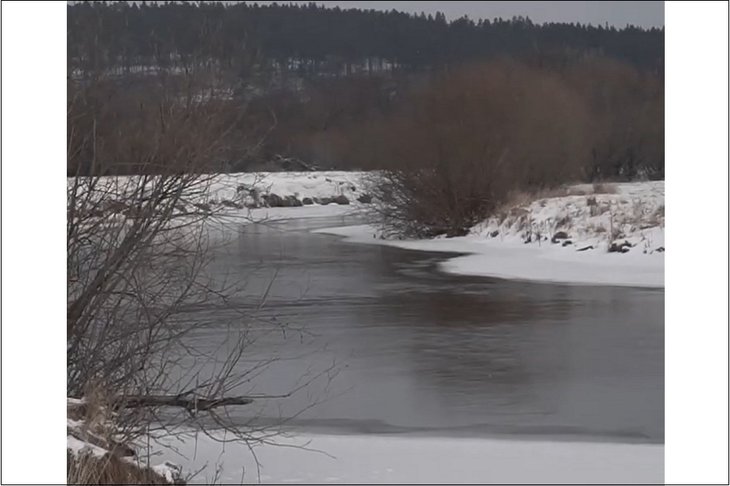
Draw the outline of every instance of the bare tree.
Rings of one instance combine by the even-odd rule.
[[[195,426],[206,432],[214,428],[225,428],[227,440],[266,441],[272,438],[272,427],[233,421],[225,407],[250,405],[255,398],[240,393],[275,357],[244,364],[245,352],[266,332],[280,332],[283,325],[276,321],[257,322],[257,333],[251,332],[251,323],[256,317],[229,306],[229,297],[236,284],[209,272],[213,234],[224,222],[223,206],[212,203],[210,190],[229,148],[230,135],[239,129],[244,107],[210,96],[199,96],[194,79],[171,79],[165,73],[134,82],[117,80],[69,81],[68,110],[67,265],[68,283],[67,330],[67,393],[80,400],[69,412],[70,417],[111,423],[112,440],[120,445],[151,434],[152,428],[173,434],[172,427]],[[224,325],[216,323],[225,333],[219,349],[197,348],[195,339],[187,339],[211,324],[194,309],[212,305],[230,308],[232,318]],[[334,369],[326,369],[308,376],[281,397],[286,397]],[[184,419],[161,412],[172,407],[181,410]]]
[[[582,100],[566,86],[558,74],[507,61],[495,62],[463,67],[441,76],[411,96],[403,108],[383,124],[379,136],[387,147],[378,154],[388,165],[383,177],[375,181],[371,188],[379,207],[385,230],[411,236],[461,235],[504,201],[510,191],[548,187],[581,178],[587,157],[586,128],[587,114]]]
[[[566,80],[586,101],[591,115],[589,124],[591,149],[589,177],[594,180],[611,179],[630,180],[639,176],[646,176],[656,180],[664,177],[664,91],[662,79],[658,75],[639,70],[627,64],[604,58],[589,58],[569,68],[566,73]]]

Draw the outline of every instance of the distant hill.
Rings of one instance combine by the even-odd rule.
[[[465,17],[447,23],[443,14],[413,15],[402,12],[330,8],[315,5],[273,5],[171,2],[133,3],[82,2],[68,5],[68,48],[70,69],[83,70],[118,68],[133,70],[143,66],[182,66],[207,63],[226,67],[242,76],[265,70],[300,76],[338,75],[343,76],[398,70],[414,71],[436,69],[471,61],[507,56],[534,63],[561,66],[587,56],[605,56],[663,75],[664,63],[664,29],[627,26],[623,28],[559,23],[537,24],[524,17],[474,21]]]

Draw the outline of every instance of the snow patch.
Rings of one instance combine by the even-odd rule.
[[[82,454],[89,453],[96,457],[102,458],[107,454],[107,450],[85,441],[83,441],[71,435],[67,435],[67,449],[77,456]]]
[[[178,465],[167,461],[162,464],[153,466],[150,468],[169,482],[174,484],[181,477],[182,471],[181,467]]]
[[[211,185],[210,191],[212,198],[231,200],[236,200],[245,191],[256,188],[263,194],[276,194],[283,197],[293,195],[300,199],[307,197],[312,198],[329,198],[341,195],[346,196],[350,201],[354,201],[364,193],[362,172],[330,171],[319,171],[317,172],[267,172],[245,173],[222,174],[216,177]]]

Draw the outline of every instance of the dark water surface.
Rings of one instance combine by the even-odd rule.
[[[297,416],[290,423],[296,427],[344,433],[387,433],[410,432],[427,434],[567,438],[658,443],[664,441],[664,290],[652,289],[545,284],[445,275],[435,265],[448,255],[342,242],[338,237],[309,233],[310,228],[343,225],[342,217],[297,220],[266,225],[242,226],[215,258],[215,271],[246,287],[231,299],[233,310],[213,307],[198,311],[216,323],[194,337],[202,343],[218,344],[226,336],[222,322],[237,321],[236,312],[254,313],[264,321],[252,325],[263,332],[272,317],[292,327],[263,334],[238,366],[250,367],[261,357],[278,359],[253,377],[245,392],[281,394],[313,378],[313,382],[288,398],[257,401],[258,408],[239,410],[241,421],[250,415]],[[334,364],[338,373],[315,377]],[[263,308],[255,311],[269,287]]]

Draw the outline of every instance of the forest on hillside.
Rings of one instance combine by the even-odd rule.
[[[221,157],[220,172],[279,167],[269,162],[283,159],[300,161],[284,168],[372,169],[429,164],[458,167],[460,161],[479,164],[494,156],[516,170],[530,172],[528,183],[547,184],[561,178],[584,180],[664,178],[664,29],[555,23],[537,24],[524,17],[475,21],[465,17],[450,22],[440,13],[432,15],[300,5],[204,2],[85,2],[68,5],[68,66],[70,98],[81,99],[70,111],[104,112],[116,121],[122,112],[134,117],[133,107],[153,103],[170,95],[214,102],[219,123],[226,122],[226,153]],[[85,154],[69,158],[69,173],[90,172]],[[127,163],[105,170],[126,173],[140,170]]]
[[[655,73],[663,73],[664,29],[554,23],[536,24],[524,17],[475,21],[465,17],[447,23],[443,13],[412,15],[401,12],[331,8],[315,5],[260,5],[247,3],[225,4],[218,2],[156,2],[126,3],[83,2],[68,6],[68,40],[69,60],[73,65],[89,70],[106,66],[130,67],[144,65],[166,65],[213,61],[229,67],[267,66],[304,75],[329,74],[351,74],[356,71],[409,70],[433,69],[506,55],[529,62],[561,65],[586,55],[606,56]]]

